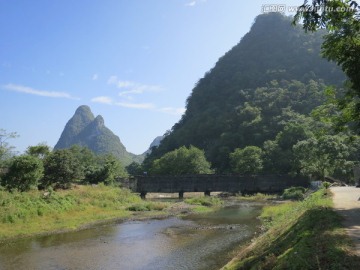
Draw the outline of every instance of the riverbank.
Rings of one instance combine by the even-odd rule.
[[[15,239],[39,235],[45,235],[80,230],[106,223],[121,222],[125,220],[139,220],[151,218],[161,218],[193,212],[204,212],[209,211],[222,201],[215,198],[205,198],[198,200],[189,200],[188,203],[184,202],[175,202],[147,201],[141,200],[139,196],[130,192],[129,190],[101,185],[95,186],[76,186],[70,190],[48,191],[33,191],[21,193],[19,192],[10,193],[5,191],[0,191],[0,242],[6,241],[10,239]]]
[[[260,224],[258,217],[261,212],[262,205],[258,203],[239,203],[232,197],[224,200],[224,204],[208,213],[194,213],[186,214],[182,217],[174,216],[163,218],[151,218],[133,221],[128,219],[118,223],[113,223],[73,232],[21,239],[0,244],[0,269],[145,269],[149,270],[172,269],[200,269],[217,270],[232,258],[233,250],[253,237]],[[176,202],[169,207],[174,207],[179,204]],[[187,196],[195,197],[194,193]],[[180,201],[180,206],[185,203]]]
[[[222,268],[223,270],[242,269],[356,269],[360,263],[360,259],[352,253],[352,244],[341,224],[341,218],[332,208],[332,204],[331,193],[322,189],[312,194],[303,201],[297,202],[291,202],[278,205],[268,206],[264,207],[261,217],[263,221],[263,226],[266,232],[256,239],[248,246],[240,251],[238,255],[230,262]]]

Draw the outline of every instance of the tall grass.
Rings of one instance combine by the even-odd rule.
[[[282,204],[264,207],[261,217],[267,230],[263,235],[256,239],[254,243],[241,251],[237,257],[222,269],[332,269],[356,269],[360,262],[359,258],[350,253],[351,243],[345,232],[341,226],[340,217],[331,209],[332,203],[331,197],[324,190],[320,190],[307,197],[304,201],[296,202],[290,202]]]
[[[303,200],[305,195],[306,189],[303,187],[290,187],[292,188],[285,189],[283,193],[282,198],[286,200]]]
[[[129,190],[99,185],[97,186],[78,186],[71,190],[63,190],[55,192],[51,190],[47,191],[13,192],[0,191],[0,241],[9,238],[17,236],[25,236],[34,234],[61,230],[76,229],[93,222],[104,221],[116,218],[120,218],[127,217],[131,215],[130,207],[134,205],[141,207],[148,204],[146,201],[142,201],[138,195],[132,194]],[[151,205],[151,210],[163,210],[167,205],[158,205],[155,203]]]
[[[274,226],[279,225],[277,226],[285,225],[291,221],[295,221],[306,211],[310,209],[321,208],[328,208],[332,207],[332,199],[328,196],[324,196],[324,191],[320,191],[314,193],[303,201],[301,202],[290,202],[273,205],[264,206],[260,217],[263,221],[263,223],[268,229]]]
[[[258,202],[272,200],[278,199],[278,195],[271,194],[257,193],[255,194],[248,195],[248,194],[237,196],[237,199],[241,200],[250,201],[256,201],[254,202],[260,201]]]
[[[4,191],[0,191],[0,223],[12,223],[27,222],[38,216],[45,216],[50,214],[67,212],[70,211],[82,211],[89,207],[107,208],[116,209],[122,209],[125,204],[137,202],[141,201],[139,197],[132,194],[127,190],[108,187],[99,185],[98,187],[84,186],[76,188],[78,189],[55,192],[41,192],[37,191],[25,192],[15,192],[11,193]]]
[[[219,206],[223,204],[223,201],[219,198],[217,197],[205,196],[203,197],[197,197],[185,199],[185,203],[193,205],[197,205],[204,206],[208,207]]]

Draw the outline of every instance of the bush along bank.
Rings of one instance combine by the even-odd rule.
[[[306,197],[303,201],[289,202],[277,205],[265,206],[261,216],[266,232],[259,237],[250,245],[242,250],[233,260],[223,267],[224,270],[241,269],[353,269],[357,269],[360,264],[360,258],[351,254],[352,243],[341,226],[341,218],[331,209],[332,205],[331,194],[324,189],[322,189]]]

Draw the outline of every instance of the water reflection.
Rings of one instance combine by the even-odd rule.
[[[259,214],[260,206],[247,205],[228,207],[211,214],[192,215],[183,219],[173,218],[135,222],[128,222],[107,226],[103,226],[78,232],[28,239],[4,245],[0,248],[0,269],[148,269],[218,269],[226,262],[228,253],[235,246],[252,235],[257,224],[255,217]]]

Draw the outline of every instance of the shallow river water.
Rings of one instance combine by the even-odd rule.
[[[57,269],[122,269],[126,270],[137,269],[151,270],[172,269],[218,269],[226,263],[231,256],[231,251],[242,242],[252,237],[258,224],[257,217],[262,207],[251,204],[245,203],[240,205],[230,206],[208,214],[195,214],[182,218],[173,217],[159,220],[132,221],[98,227],[77,232],[67,233],[22,240],[2,245],[0,249],[0,269]]]

